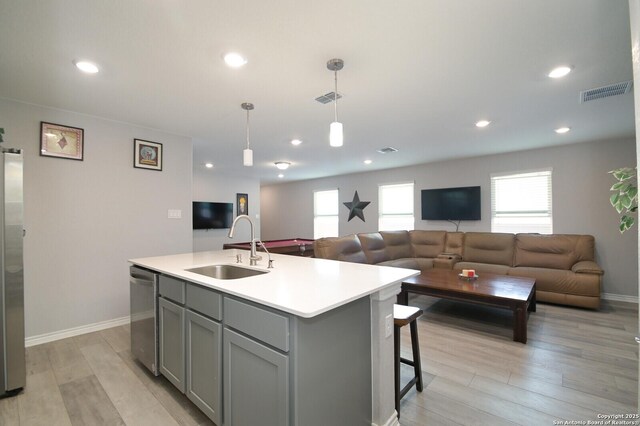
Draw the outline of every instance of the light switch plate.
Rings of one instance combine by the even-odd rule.
[[[171,219],[181,219],[181,210],[177,209],[169,209],[168,212],[168,218]]]

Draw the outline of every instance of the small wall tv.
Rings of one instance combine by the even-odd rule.
[[[208,202],[194,201],[193,204],[193,229],[223,229],[230,228],[233,220],[233,203]]]
[[[427,189],[421,191],[422,215],[422,220],[434,220],[465,221],[481,220],[481,199],[480,186],[475,186],[471,187],[444,188],[438,189]]]

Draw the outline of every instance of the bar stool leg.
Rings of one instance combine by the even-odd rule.
[[[394,358],[395,380],[395,409],[397,413],[398,419],[400,418],[400,327],[395,325],[394,326]]]
[[[413,320],[410,324],[410,331],[412,343],[413,362],[414,370],[415,377],[417,378],[417,383],[416,385],[417,391],[422,392],[423,390],[423,383],[421,365],[418,336],[417,327],[417,320]]]

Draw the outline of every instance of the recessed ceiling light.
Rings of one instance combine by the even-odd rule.
[[[287,170],[291,163],[282,161],[280,161],[274,163],[277,168],[281,170]]]
[[[292,145],[297,146],[301,144],[302,142],[301,140],[297,139],[293,139],[291,142]]]
[[[97,73],[99,72],[99,68],[94,63],[87,61],[74,61],[74,65],[80,70],[86,73],[93,74]]]
[[[232,52],[231,52],[224,55],[224,60],[227,65],[233,68],[237,68],[241,67],[247,63],[247,59],[238,53]]]
[[[555,129],[555,132],[559,134],[563,134],[568,132],[572,129],[569,127],[562,127]]]
[[[372,160],[368,159],[366,160],[364,160],[364,164],[368,165],[372,163]]]
[[[284,176],[284,174],[280,173],[282,174],[278,174],[278,178],[283,178]]]
[[[213,164],[211,163],[206,163],[205,166],[207,168],[213,168]]]
[[[560,78],[565,76],[571,72],[571,68],[567,66],[559,66],[561,67],[554,68],[548,75],[548,77],[553,78]]]
[[[482,128],[488,126],[491,122],[487,120],[481,120],[475,123],[476,127]]]

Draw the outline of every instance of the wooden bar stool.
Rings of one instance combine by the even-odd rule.
[[[395,407],[399,419],[400,415],[400,400],[411,388],[415,383],[417,391],[422,392],[423,385],[417,326],[417,318],[424,314],[422,310],[416,307],[394,304],[394,356],[395,378]],[[413,360],[409,360],[400,356],[400,332],[401,328],[409,323],[412,344]],[[414,367],[414,376],[401,390],[400,387],[400,362]]]

